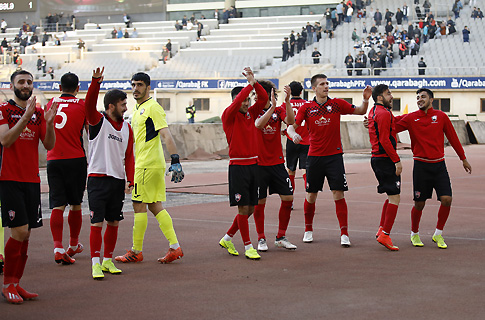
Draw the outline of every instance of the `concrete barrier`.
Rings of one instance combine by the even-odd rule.
[[[471,121],[467,122],[467,128],[469,128],[469,136],[470,134],[473,136],[469,137],[469,138],[471,142],[480,144],[485,143],[485,122],[477,121]]]

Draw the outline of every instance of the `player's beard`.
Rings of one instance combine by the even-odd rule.
[[[31,90],[30,89],[28,93],[23,93],[22,90],[18,89],[19,88],[14,88],[14,92],[15,96],[21,100],[26,101],[32,96],[33,91]]]

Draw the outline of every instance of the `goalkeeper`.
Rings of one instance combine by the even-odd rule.
[[[135,148],[135,169],[134,188],[132,194],[132,198],[134,210],[133,246],[125,255],[114,257],[117,262],[139,262],[143,260],[142,252],[144,237],[148,222],[147,207],[152,212],[159,223],[160,228],[170,244],[169,252],[162,258],[157,260],[162,263],[168,263],[184,257],[177,238],[170,215],[163,207],[162,202],[166,201],[165,182],[164,175],[166,164],[161,139],[164,141],[171,156],[171,163],[168,172],[172,172],[172,181],[176,183],[181,181],[184,177],[176,146],[167,124],[164,110],[150,95],[150,78],[148,74],[140,72],[133,75],[131,80],[133,96],[137,103],[133,111],[132,126],[134,134]]]

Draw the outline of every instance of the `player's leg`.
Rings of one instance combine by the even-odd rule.
[[[420,239],[419,233],[419,229],[420,221],[422,216],[422,212],[425,206],[426,201],[415,201],[413,207],[411,211],[411,241],[414,247],[423,247],[424,245]]]
[[[323,157],[309,156],[307,159],[306,170],[307,174],[306,195],[304,206],[305,234],[304,232],[303,242],[309,243],[313,241],[313,221],[315,213],[315,208],[318,192],[323,190],[323,186],[325,177],[325,173],[323,169]]]
[[[79,236],[82,225],[82,213],[81,204],[83,200],[83,197],[86,184],[87,170],[87,163],[86,158],[79,158],[77,159],[69,159],[66,168],[70,170],[64,174],[64,175],[68,181],[67,186],[67,194],[68,202],[70,205],[70,209],[68,215],[68,221],[70,232],[69,248],[66,253],[71,257],[82,252],[83,250],[83,245],[79,241]]]
[[[419,247],[425,246],[420,239],[419,232],[419,226],[423,209],[424,209],[426,200],[432,197],[434,175],[433,168],[434,164],[426,163],[415,160],[413,168],[413,195],[414,205],[411,211],[411,241],[414,246]]]
[[[295,190],[296,186],[295,185],[295,178],[298,161],[298,158],[297,145],[294,143],[289,139],[287,139],[286,150],[286,165],[290,181],[291,181],[293,190]],[[301,161],[300,164],[301,166]]]
[[[5,246],[4,282],[2,288],[2,294],[8,302],[16,304],[24,302],[17,289],[19,279],[18,277],[19,267],[22,267],[22,275],[24,266],[22,259],[22,253],[24,245],[24,241],[28,241],[30,232],[28,228],[28,224],[10,228],[11,232],[11,235]]]
[[[258,251],[262,251],[264,252],[268,250],[267,240],[266,240],[264,224],[265,218],[265,209],[267,193],[268,186],[273,178],[271,172],[272,167],[268,166],[257,166],[259,173],[258,185],[259,191],[258,198],[258,202],[254,209],[254,216],[253,214],[256,229],[258,236]]]
[[[92,213],[91,221],[90,236],[90,249],[92,264],[92,276],[94,280],[100,280],[104,278],[101,265],[100,256],[101,249],[102,245],[102,235],[103,221],[99,222],[94,222],[104,218],[104,214],[99,211],[101,210],[93,211],[90,205],[90,209]]]
[[[143,255],[142,253],[145,233],[147,228],[148,221],[147,212],[147,206],[145,201],[146,195],[145,193],[146,189],[144,184],[145,180],[146,169],[140,168],[135,168],[134,181],[134,187],[132,193],[132,198],[134,213],[133,234],[132,232],[133,242],[133,246],[124,255],[115,257],[115,260],[121,262],[139,262],[143,260]]]
[[[113,255],[116,245],[118,234],[118,230],[119,222],[124,219],[123,212],[123,207],[125,196],[125,180],[122,179],[110,178],[110,184],[111,190],[106,211],[105,219],[107,222],[107,226],[105,230],[103,241],[104,241],[104,251],[103,260],[101,265],[102,271],[111,273],[112,274],[120,274],[122,271],[115,266],[112,261]]]
[[[54,248],[55,260],[57,263],[61,263],[64,257],[65,251],[62,243],[63,237],[63,215],[67,202],[66,186],[69,182],[65,181],[63,174],[62,166],[65,162],[61,160],[51,160],[47,162],[47,174],[49,189],[49,205],[52,210],[50,218],[50,227],[54,244]],[[66,261],[70,260],[66,256]]]
[[[243,206],[238,206],[238,216],[237,214],[238,224],[242,240],[245,247],[245,255],[247,259],[257,260],[261,258],[261,257],[253,247],[250,239],[249,230],[249,225],[248,220],[251,214],[254,213],[254,205],[247,205]]]
[[[169,249],[165,256],[157,260],[161,263],[169,263],[179,259],[183,257],[183,252],[180,246],[173,226],[173,222],[171,217],[167,210],[163,208],[162,202],[157,202],[148,204],[149,209],[155,216],[159,224],[159,227],[169,243]]]
[[[450,213],[452,201],[452,193],[451,184],[448,172],[444,161],[440,162],[433,165],[435,172],[434,177],[434,181],[433,186],[441,203],[438,213],[438,219],[436,229],[432,239],[437,245],[440,249],[446,249],[447,245],[444,240],[442,234]]]

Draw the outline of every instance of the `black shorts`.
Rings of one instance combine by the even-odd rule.
[[[85,157],[81,158],[54,160],[49,160],[47,163],[47,173],[49,188],[49,207],[52,208],[68,205],[80,205],[83,200],[84,191],[86,187],[87,167],[87,162]]]
[[[258,204],[258,179],[259,169],[257,163],[252,165],[229,165],[229,192],[230,206],[245,206],[249,205],[254,206]]]
[[[413,176],[413,185],[414,201],[425,201],[432,197],[433,188],[436,192],[439,201],[441,196],[452,196],[452,191],[451,184],[445,161],[434,163],[428,163],[416,160],[414,161]]]
[[[380,193],[385,193],[388,195],[399,195],[401,191],[401,176],[396,176],[396,167],[394,162],[390,158],[386,157],[371,157],[371,166],[373,170],[378,181],[377,192]]]
[[[297,167],[297,162],[299,165],[299,169],[306,169],[306,165],[309,147],[309,145],[296,144],[289,139],[287,139],[286,150],[286,165],[288,169],[292,171],[296,171]]]
[[[341,191],[348,191],[348,188],[342,154],[334,154],[336,155],[324,156],[308,156],[306,173],[307,181],[306,191],[310,193],[316,193],[323,190],[323,186],[326,176],[330,189],[330,190]]]
[[[267,192],[269,187],[269,194],[289,195],[293,195],[293,190],[289,176],[283,164],[271,166],[259,166],[259,199],[263,199],[267,197]]]
[[[40,183],[34,183],[10,181],[0,181],[0,196],[1,204],[2,226],[12,228],[23,226],[28,224],[29,229],[41,227],[43,225],[42,220],[40,189]]]
[[[125,180],[123,180],[111,177],[88,177],[87,189],[88,191],[88,199],[91,223],[96,223],[103,222],[104,220],[112,222],[113,221],[120,221],[124,219],[123,214],[123,207],[125,196],[124,189],[125,191]]]

